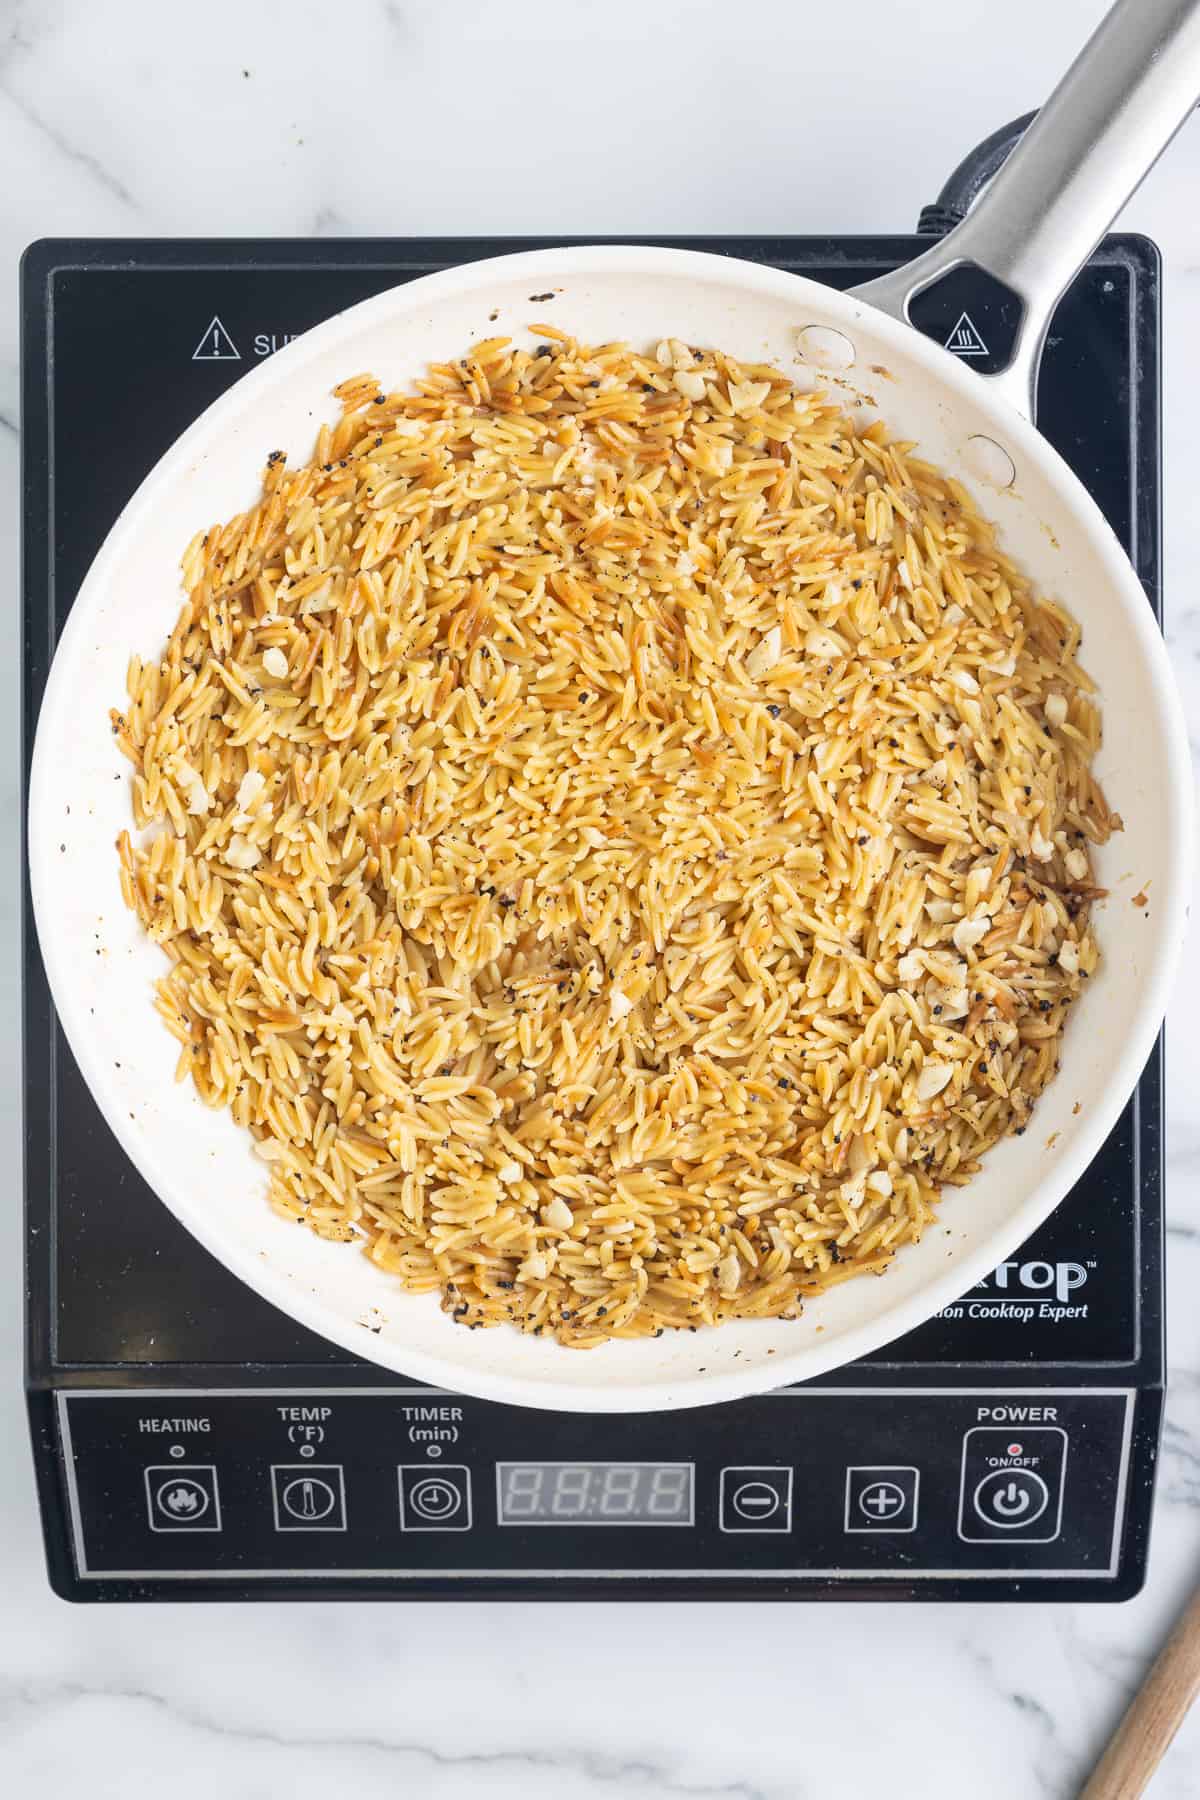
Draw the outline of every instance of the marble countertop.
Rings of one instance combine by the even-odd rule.
[[[406,1794],[449,1800],[579,1800],[600,1795],[766,1800],[969,1794],[976,1800],[1072,1795],[1200,1572],[1200,1128],[1197,1056],[1187,1024],[1200,1007],[1200,949],[1194,940],[1178,989],[1169,1049],[1168,1184],[1171,1385],[1148,1588],[1124,1607],[458,1605],[67,1608],[46,1587],[19,1386],[15,733],[0,795],[9,878],[0,885],[4,957],[0,1057],[0,1141],[9,1173],[8,1301],[0,1317],[0,1778],[14,1794],[255,1798]],[[986,131],[1037,104],[1103,11],[1101,0],[930,0],[922,8],[865,0],[853,11],[772,0],[530,4],[530,0],[343,0],[343,4],[155,4],[153,0],[0,0],[0,232],[10,273],[0,303],[0,529],[15,614],[18,361],[15,262],[26,242],[45,235],[364,235],[592,232],[598,233],[906,230],[958,158]],[[1166,259],[1166,575],[1169,636],[1200,752],[1200,615],[1192,531],[1200,466],[1194,399],[1200,389],[1200,122],[1190,124],[1121,220],[1157,238]],[[1163,1800],[1200,1793],[1200,1716],[1186,1724],[1152,1789]],[[5,675],[16,717],[16,657]]]

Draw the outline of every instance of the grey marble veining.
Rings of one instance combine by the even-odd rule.
[[[1149,1586],[1126,1607],[453,1606],[65,1609],[45,1587],[19,1395],[16,974],[16,725],[0,773],[3,835],[0,1128],[9,1171],[8,1303],[0,1314],[0,1732],[0,1780],[17,1796],[166,1794],[172,1799],[405,1795],[487,1800],[628,1796],[628,1800],[808,1800],[972,1794],[978,1800],[1072,1795],[1200,1571],[1200,1062],[1192,1022],[1200,1005],[1200,947],[1189,948],[1169,1029],[1168,1176],[1171,1389]],[[504,231],[868,231],[907,227],[959,156],[987,129],[1035,104],[1103,10],[1100,1],[934,0],[920,10],[867,0],[854,11],[748,0],[729,10],[698,0],[537,6],[518,0],[343,0],[343,4],[154,4],[152,0],[12,0],[0,5],[0,224],[10,275],[0,307],[0,543],[8,570],[9,642],[16,638],[17,359],[14,263],[27,241],[47,234],[378,234]],[[1122,221],[1157,238],[1166,262],[1166,558],[1168,638],[1200,754],[1200,602],[1195,555],[1200,449],[1194,422],[1200,383],[1200,125],[1189,125]],[[1152,1790],[1157,1800],[1200,1794],[1200,1720],[1186,1725]],[[8,717],[16,721],[16,655],[8,661]]]

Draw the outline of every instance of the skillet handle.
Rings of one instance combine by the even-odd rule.
[[[899,269],[854,289],[855,296],[908,323],[910,302],[957,266],[976,264],[1017,295],[1020,314],[1005,367],[988,376],[1023,415],[1032,418],[1038,366],[1048,326],[1058,300],[1124,204],[1173,137],[1200,96],[1200,0],[1118,0],[966,218],[933,247]]]

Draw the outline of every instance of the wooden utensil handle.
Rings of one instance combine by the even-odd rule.
[[[1135,1800],[1141,1796],[1200,1689],[1200,1589],[1189,1604],[1114,1733],[1092,1775],[1080,1795],[1080,1800]]]

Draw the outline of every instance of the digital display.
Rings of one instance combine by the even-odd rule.
[[[500,1525],[571,1526],[690,1526],[693,1522],[693,1466],[689,1463],[558,1462],[554,1463],[501,1463],[497,1465],[498,1516]]]

